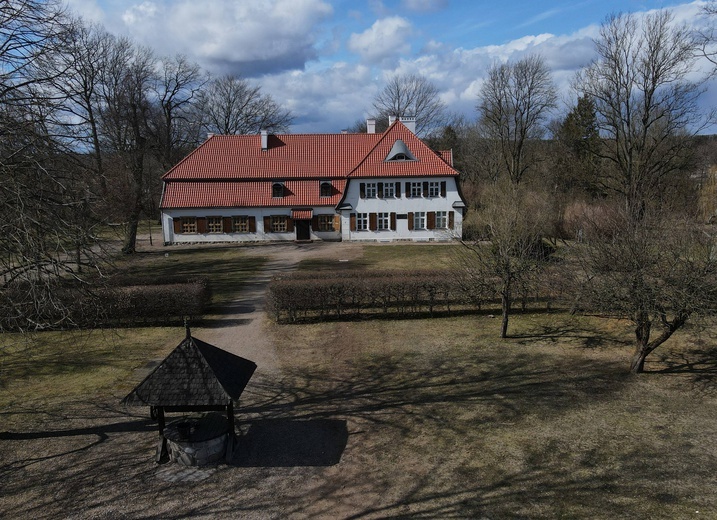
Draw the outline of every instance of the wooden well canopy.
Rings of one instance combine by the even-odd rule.
[[[123,405],[149,406],[157,416],[159,424],[160,441],[157,454],[157,461],[163,460],[167,455],[166,439],[164,438],[165,412],[226,411],[231,443],[234,436],[233,402],[239,399],[257,367],[255,363],[192,337],[187,328],[187,336],[139,385],[122,400]]]

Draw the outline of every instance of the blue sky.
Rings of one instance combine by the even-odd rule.
[[[619,12],[645,13],[654,9],[667,8],[673,10],[676,19],[697,27],[704,22],[699,13],[703,1],[604,0],[558,1],[505,0],[501,2],[478,0],[229,0],[65,0],[70,8],[87,19],[103,23],[110,32],[132,36],[135,41],[153,48],[159,56],[183,53],[214,74],[233,73],[254,81],[297,116],[292,132],[336,132],[371,114],[371,101],[390,76],[397,73],[415,73],[424,75],[436,85],[449,109],[473,119],[478,91],[489,65],[536,53],[542,55],[553,71],[564,107],[575,101],[568,85],[576,70],[593,58],[592,38],[607,15]],[[717,91],[711,84],[704,103],[717,103]]]

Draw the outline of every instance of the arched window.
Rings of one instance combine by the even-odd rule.
[[[284,187],[283,183],[279,182],[275,182],[272,186],[272,197],[276,198],[280,198],[284,196]]]

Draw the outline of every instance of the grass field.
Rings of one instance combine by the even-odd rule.
[[[138,382],[145,362],[165,355],[175,345],[176,331],[161,328],[43,335],[32,348],[7,337],[0,372],[0,479],[0,518],[463,518],[512,519],[717,518],[717,447],[713,439],[717,424],[717,355],[714,326],[688,327],[648,359],[646,375],[629,375],[630,323],[555,313],[515,314],[509,340],[498,340],[499,319],[486,315],[437,319],[263,326],[275,349],[281,370],[257,373],[245,391],[236,417],[246,445],[232,464],[194,471],[153,464],[156,429],[143,410],[122,408],[118,401]],[[265,259],[246,256],[241,249],[194,250],[159,258],[137,258],[130,267],[141,277],[147,272],[208,269],[221,306]],[[440,262],[441,246],[366,246],[353,268],[397,268]],[[311,259],[303,267],[320,268],[332,265]],[[233,257],[245,269],[223,267]]]

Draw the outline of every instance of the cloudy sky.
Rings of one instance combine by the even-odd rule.
[[[518,58],[528,53],[540,53],[551,67],[565,105],[575,101],[568,84],[576,69],[589,62],[593,55],[592,39],[607,14],[621,12],[645,13],[660,8],[673,9],[676,19],[697,27],[704,22],[699,13],[703,1],[635,0],[180,0],[65,0],[69,7],[86,19],[103,23],[110,32],[131,36],[135,41],[153,48],[160,55],[185,54],[215,75],[230,73],[250,79],[296,115],[293,132],[336,132],[370,115],[371,101],[390,75],[398,73],[419,73],[432,80],[450,110],[474,118],[478,90],[490,64]],[[717,85],[711,85],[703,102],[717,104]]]

